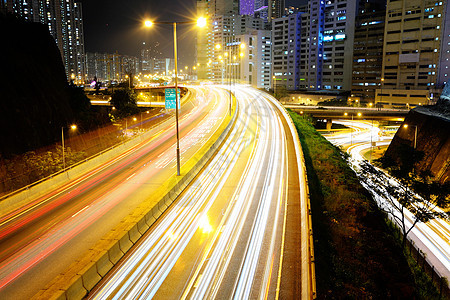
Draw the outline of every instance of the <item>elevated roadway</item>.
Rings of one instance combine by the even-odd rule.
[[[386,109],[384,108],[380,109],[376,108],[358,107],[348,107],[326,106],[310,106],[290,104],[286,104],[285,107],[293,110],[300,113],[302,112],[317,118],[333,120],[338,119],[355,119],[359,118],[362,119],[381,120],[398,121],[403,120],[406,115],[408,114],[409,110],[397,109]],[[361,116],[358,116],[358,113],[361,113]]]

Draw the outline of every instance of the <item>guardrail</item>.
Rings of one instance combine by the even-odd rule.
[[[287,122],[294,142],[297,160],[298,172],[299,172],[300,200],[302,209],[301,212],[301,220],[306,221],[306,226],[301,226],[302,245],[301,252],[302,267],[301,286],[301,299],[314,299],[317,297],[316,286],[315,268],[314,247],[312,224],[312,212],[310,204],[310,197],[307,178],[305,161],[301,145],[296,128],[286,109],[279,101],[272,97],[270,97],[274,105],[279,108]]]

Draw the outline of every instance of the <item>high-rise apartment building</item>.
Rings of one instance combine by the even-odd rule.
[[[445,58],[449,45],[443,44],[443,40],[449,39],[444,34],[448,34],[448,26],[445,27],[449,12],[448,4],[444,1],[436,0],[388,0],[387,5],[386,22],[384,40],[384,49],[382,73],[382,84],[377,93],[376,101],[384,105],[399,107],[405,107],[423,104],[434,101],[436,93],[443,84],[439,82],[440,60]]]
[[[218,15],[212,21],[212,30],[209,48],[210,49],[208,62],[209,66],[211,80],[220,81],[223,76],[223,69],[221,60],[223,60],[225,56],[225,52],[230,51],[229,47],[235,42],[234,37],[245,34],[255,29],[263,29],[263,20],[258,18],[254,18],[250,16],[230,15]]]
[[[255,0],[255,5],[254,10],[255,8],[254,16],[258,18],[261,18],[265,23],[269,22],[269,13],[268,0]]]
[[[299,87],[299,75],[301,43],[301,17],[302,13],[296,13],[280,18],[272,19],[272,63],[273,83],[277,89],[282,86],[288,90],[297,90]]]
[[[156,58],[154,59],[153,60],[153,72],[151,73],[157,73],[169,76],[171,72],[175,69],[175,66],[174,59],[170,58]]]
[[[135,57],[123,55],[116,53],[112,54],[104,53],[86,53],[86,60],[87,80],[90,81],[97,77],[97,81],[106,82],[111,82],[116,81],[118,82],[126,80],[127,76],[137,74],[139,70],[139,59]]]
[[[301,47],[300,53],[299,76],[300,76],[299,83],[299,89],[304,90],[308,90],[310,83],[307,79],[307,76],[309,68],[309,44],[310,38],[309,34],[310,26],[310,14],[309,10],[310,6],[306,5],[298,10],[304,13],[301,14],[301,34],[300,49]]]
[[[197,0],[197,15],[202,16],[209,19],[205,27],[197,29],[196,40],[196,49],[197,75],[199,80],[204,80],[210,78],[209,66],[208,66],[211,53],[212,49],[210,47],[211,44],[212,26],[211,18],[214,16],[211,10],[210,4],[208,0]]]
[[[266,45],[266,42],[270,42],[270,37],[266,37],[267,32],[259,31],[264,29],[267,18],[263,19],[257,11],[267,0],[253,2],[248,1],[206,0],[197,0],[197,14],[208,17],[210,21],[207,27],[197,34],[197,73],[199,79],[207,79],[219,82],[229,74],[231,74],[229,64],[234,64],[237,69],[242,70],[237,64],[244,63],[242,59],[232,63],[231,58],[235,56],[241,58],[237,45],[246,44],[240,42],[244,37],[252,34],[256,34],[255,44],[265,48],[257,49],[252,46],[251,60],[252,68],[257,65],[262,68],[259,75],[250,75],[255,80],[257,86],[259,77],[259,86],[263,86],[270,85],[270,61],[267,61],[271,54],[266,48],[272,45]],[[239,15],[239,10],[237,4],[241,4],[241,12],[249,11],[252,7],[256,17],[250,12],[246,15]],[[256,52],[260,56],[260,60],[256,61]],[[246,71],[249,76],[251,72]],[[264,69],[262,66],[263,62],[264,60]]]
[[[437,88],[442,89],[449,82],[450,72],[450,13],[449,2],[445,0],[443,9],[446,13],[442,18],[442,26],[441,24],[442,32],[441,44],[440,49],[441,49],[440,54],[438,66],[439,66],[438,73],[438,79]]]
[[[239,10],[240,0],[206,0],[208,3],[210,8],[210,12],[211,16],[216,15],[224,15],[239,14]],[[197,0],[197,2],[201,1],[205,1],[205,0]]]
[[[213,20],[218,16],[231,16],[239,14],[239,7],[240,3],[239,0],[197,0],[197,15],[205,17],[209,20],[208,24],[197,32],[196,50],[197,56],[197,69],[198,79],[210,79],[212,75],[210,71],[210,62],[214,49],[213,30],[214,32]]]
[[[239,53],[242,53],[242,56],[237,56],[238,62],[237,60],[238,71],[237,78],[240,83],[249,84],[258,88],[263,88],[267,90],[271,89],[271,60],[272,52],[271,31],[267,30],[250,30],[245,34],[235,37],[239,44],[245,45],[245,47],[239,47]]]
[[[353,72],[351,93],[352,97],[357,97],[363,103],[370,103],[374,104],[375,100],[375,90],[381,86],[381,77],[383,57],[383,46],[384,34],[385,16],[386,12],[385,7],[386,0],[378,1],[362,2],[359,7],[359,11],[356,18],[354,40],[353,65]]]
[[[300,88],[305,88],[309,90],[330,90],[334,91],[351,90],[354,32],[354,26],[358,3],[354,0],[339,1],[331,0],[326,1],[320,0],[310,0],[309,5],[308,12],[302,16],[302,30],[307,26],[310,26],[302,34],[302,38]]]
[[[8,12],[17,14],[27,20],[35,22],[39,22],[48,26],[49,31],[55,40],[60,52],[66,71],[67,78],[83,84],[86,75],[85,70],[84,43],[83,22],[81,1],[75,0],[2,0],[2,8]]]
[[[284,15],[285,11],[285,1],[283,0],[269,0],[268,7],[269,22],[274,19],[279,18],[280,18]]]

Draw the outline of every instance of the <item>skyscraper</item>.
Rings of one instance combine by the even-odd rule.
[[[282,17],[284,15],[285,9],[285,1],[283,0],[269,0],[269,11],[268,9],[269,21],[270,21],[273,19]]]
[[[301,43],[301,17],[302,13],[296,13],[280,18],[272,19],[272,47],[273,51],[272,60],[272,68],[274,79],[273,84],[277,86],[277,90],[281,86],[285,87],[288,90],[295,90],[299,88],[300,45]]]
[[[49,31],[55,40],[60,52],[66,70],[66,74],[69,79],[82,83],[85,79],[84,36],[83,29],[82,8],[80,0],[3,0],[2,8],[11,13],[14,13],[28,20],[35,22],[39,22],[48,26]]]
[[[302,31],[300,88],[305,88],[309,90],[330,90],[339,91],[344,90],[349,91],[351,90],[354,32],[355,18],[358,4],[356,0],[347,0],[337,2],[331,1],[311,0],[309,3],[308,12],[302,15],[302,30],[307,26],[305,34]]]
[[[373,0],[370,2],[362,2],[359,7],[359,11],[356,19],[354,44],[353,63],[352,89],[351,93],[353,97],[358,97],[362,103],[370,103],[374,104],[375,100],[375,91],[381,84],[381,75],[383,59],[383,48],[385,17],[386,11],[385,7],[386,1],[382,0],[375,1]]]
[[[449,10],[447,1],[399,0],[388,0],[387,5],[387,10],[383,52],[382,86],[377,92],[377,102],[384,102],[389,98],[389,103],[384,105],[400,107],[406,107],[418,104],[424,104],[434,99],[440,85],[438,76],[440,60],[449,48],[449,44],[443,44],[442,40],[449,37],[442,36],[449,29],[444,27]]]
[[[263,19],[267,24],[268,20],[268,0],[255,0],[254,10],[254,15],[255,17]]]

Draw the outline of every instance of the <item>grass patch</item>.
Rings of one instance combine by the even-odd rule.
[[[289,110],[297,129],[304,153],[310,191],[314,240],[318,299],[330,298],[334,299],[351,298],[363,299],[410,298],[417,297],[414,280],[405,257],[385,222],[384,217],[369,194],[360,184],[352,169],[348,166],[343,153],[324,138],[316,131],[308,120]]]

